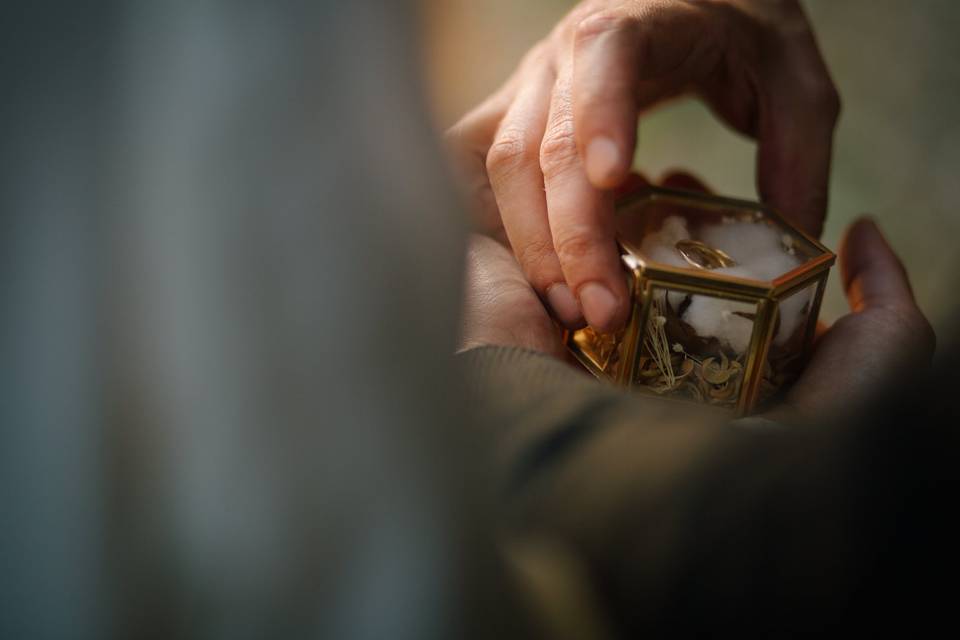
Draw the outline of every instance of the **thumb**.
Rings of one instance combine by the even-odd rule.
[[[842,241],[840,251],[841,269],[844,289],[852,310],[858,312],[875,307],[902,309],[915,307],[914,297],[905,268],[886,240],[873,220],[865,217],[859,219],[848,228]]]

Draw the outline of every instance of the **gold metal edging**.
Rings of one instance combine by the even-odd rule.
[[[620,243],[623,261],[633,279],[631,313],[620,344],[620,365],[616,378],[617,385],[645,390],[635,384],[639,363],[642,357],[642,343],[655,293],[659,290],[699,295],[756,305],[754,327],[747,353],[742,384],[734,411],[739,415],[747,414],[757,406],[773,334],[779,314],[779,302],[815,284],[816,292],[811,306],[803,344],[803,359],[808,358],[830,270],[837,257],[819,241],[789,222],[777,211],[767,204],[697,192],[651,186],[646,186],[622,197],[616,208],[617,214],[637,203],[676,200],[686,204],[712,209],[740,209],[765,215],[772,221],[789,230],[807,243],[804,254],[809,255],[811,247],[819,252],[796,268],[769,282],[763,282],[705,271],[694,274],[685,269],[645,262],[629,244]],[[574,331],[564,330],[563,341],[579,362],[597,378],[611,379],[573,340]],[[690,400],[675,398],[661,399],[688,404],[700,404]]]
[[[787,273],[773,281],[772,297],[779,299],[785,298],[803,287],[823,273],[828,272],[835,262],[836,257],[832,254],[822,256],[812,263]]]
[[[801,358],[805,365],[811,354],[820,312],[829,275],[829,270],[818,280],[817,289],[808,316],[809,319],[807,325],[804,338],[803,351]]]
[[[797,234],[817,250],[821,254],[808,259],[800,266],[769,283],[759,283],[755,281],[714,273],[699,274],[699,278],[704,278],[713,282],[735,284],[740,291],[747,291],[768,297],[781,297],[784,289],[796,284],[798,279],[809,280],[822,269],[829,269],[835,262],[837,256],[818,240],[814,238],[785,219],[777,210],[768,204],[698,192],[660,187],[650,185],[640,189],[624,198],[617,206],[617,212],[643,200],[656,201],[671,199],[691,200],[710,208],[740,208],[761,212],[784,227]],[[663,280],[673,276],[681,277],[684,273],[683,269],[661,265],[643,263],[648,272],[661,274]],[[639,251],[627,248],[635,257]],[[637,257],[638,261],[644,262],[641,258]]]
[[[767,359],[772,329],[776,322],[776,317],[779,311],[778,306],[768,299],[763,299],[758,304],[757,313],[754,324],[754,330],[748,350],[748,357],[745,363],[745,375],[737,405],[737,415],[747,415],[756,405],[763,373],[764,364]]]
[[[625,357],[622,361],[625,366],[621,367],[620,376],[620,383],[626,387],[633,387],[636,380],[642,350],[641,337],[646,330],[652,301],[653,290],[651,281],[644,279],[642,269],[634,269],[633,273],[634,277],[634,295],[639,304],[635,302],[632,306],[633,312],[627,332],[624,337],[623,355],[629,354],[629,361]]]

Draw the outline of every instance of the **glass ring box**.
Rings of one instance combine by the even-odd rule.
[[[582,365],[599,378],[659,396],[713,405],[744,416],[772,399],[798,375],[811,348],[827,277],[836,257],[827,248],[798,229],[765,204],[648,186],[619,198],[617,205],[617,237],[633,303],[626,328],[616,334],[600,334],[589,328],[564,332],[565,343]]]

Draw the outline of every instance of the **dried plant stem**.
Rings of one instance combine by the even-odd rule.
[[[646,334],[644,340],[644,344],[664,377],[667,388],[672,388],[676,385],[677,379],[672,363],[671,348],[665,330],[666,319],[662,308],[663,301],[655,298],[652,302],[652,306]]]

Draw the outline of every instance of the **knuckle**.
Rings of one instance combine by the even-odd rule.
[[[535,145],[530,145],[521,131],[505,131],[499,134],[488,151],[486,159],[486,167],[489,174],[493,177],[502,177],[508,175],[525,164],[536,162]]]
[[[574,44],[582,44],[604,34],[626,31],[631,28],[635,23],[634,19],[627,15],[608,12],[597,12],[580,19],[574,29]]]
[[[545,180],[561,174],[576,164],[577,156],[577,150],[572,126],[563,125],[552,129],[545,135],[540,147],[540,164]]]
[[[560,21],[554,26],[549,38],[559,45],[571,42],[575,36],[576,30],[579,23],[584,19],[592,14],[597,12],[598,8],[594,3],[588,2],[584,2],[578,4]]]
[[[568,264],[577,262],[582,260],[594,252],[600,241],[595,234],[586,229],[581,228],[570,230],[556,238],[556,252],[562,264]]]
[[[517,259],[530,281],[536,284],[537,276],[542,267],[553,252],[553,247],[552,242],[548,239],[531,239],[520,245],[516,251]]]

